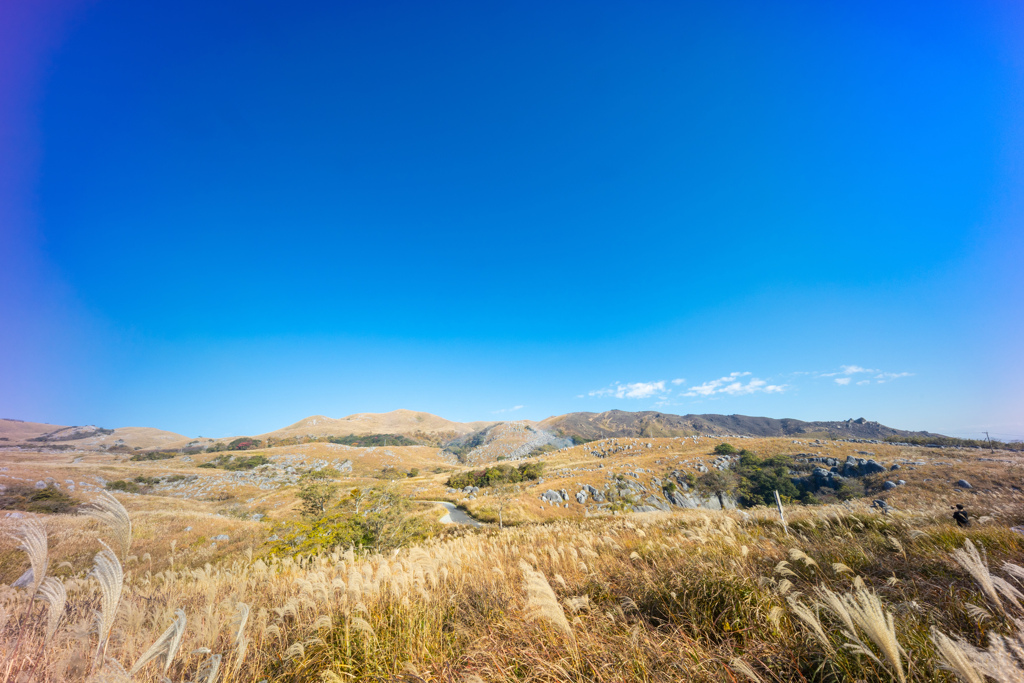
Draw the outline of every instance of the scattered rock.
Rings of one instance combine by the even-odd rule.
[[[885,481],[883,484],[883,489],[886,490],[891,490],[896,488],[897,484],[891,481]]]
[[[551,489],[550,489],[541,494],[541,499],[549,502],[549,503],[562,501],[562,497],[560,493]]]
[[[226,534],[220,534],[218,535],[213,537],[212,540],[215,541],[228,541],[230,540],[230,536]]]
[[[971,484],[963,479],[961,479],[956,482],[955,486],[960,488],[969,489],[973,488]]]

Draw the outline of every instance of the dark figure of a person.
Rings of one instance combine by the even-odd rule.
[[[952,515],[959,527],[968,527],[970,524],[967,514],[962,504],[956,504],[956,510]]]

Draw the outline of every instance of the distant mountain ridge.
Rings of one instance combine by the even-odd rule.
[[[540,428],[565,436],[576,436],[587,440],[622,437],[669,437],[699,434],[713,434],[766,437],[820,435],[833,435],[839,438],[884,439],[890,436],[938,436],[927,432],[916,432],[896,429],[862,418],[839,421],[820,421],[808,422],[795,419],[780,419],[739,415],[699,414],[676,415],[654,411],[632,412],[613,410],[600,413],[582,412],[550,417],[538,423]]]
[[[842,421],[807,421],[738,415],[677,415],[655,411],[632,412],[615,410],[600,413],[582,412],[553,416],[541,421],[505,421],[453,422],[429,413],[406,410],[397,410],[385,413],[360,413],[340,418],[312,416],[277,430],[251,436],[267,441],[294,438],[381,434],[396,434],[434,445],[472,442],[489,443],[496,434],[501,434],[501,448],[516,448],[536,437],[528,433],[538,430],[550,433],[550,440],[574,437],[584,440],[624,437],[648,438],[686,436],[698,434],[754,436],[833,436],[837,438],[881,439],[893,436],[939,437],[933,433],[901,430],[861,418]],[[193,439],[183,435],[151,428],[130,427],[111,430],[94,426],[74,427],[1,419],[0,424],[0,446],[74,447],[89,450],[106,450],[118,446],[127,449],[180,449],[230,441],[234,436],[217,439]],[[508,427],[492,433],[500,424]]]

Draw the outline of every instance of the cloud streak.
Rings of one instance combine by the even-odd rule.
[[[660,381],[627,383],[616,382],[612,386],[592,391],[587,394],[592,397],[613,397],[621,399],[640,399],[663,395],[668,392],[665,379]]]
[[[838,371],[823,373],[818,373],[818,377],[832,377],[837,385],[844,386],[849,386],[854,376],[865,374],[873,375],[873,377],[857,380],[856,385],[860,386],[869,385],[873,383],[882,384],[898,379],[913,376],[912,372],[889,372],[876,369],[867,368],[857,365],[842,365]]]
[[[743,378],[750,376],[751,372],[734,372],[727,376],[692,387],[681,395],[689,397],[709,397],[722,394],[730,396],[739,396],[757,393],[781,393],[786,390],[787,386],[770,384],[766,381],[758,378],[754,378],[744,381]]]
[[[517,405],[510,408],[501,409],[493,411],[492,410],[492,414],[500,414],[514,412],[522,409],[526,406],[522,405]]]

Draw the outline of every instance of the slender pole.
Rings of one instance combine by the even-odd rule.
[[[776,489],[774,493],[777,504],[778,509],[780,516],[786,535],[789,536],[788,527],[785,520],[784,515],[783,509],[778,491]]]

